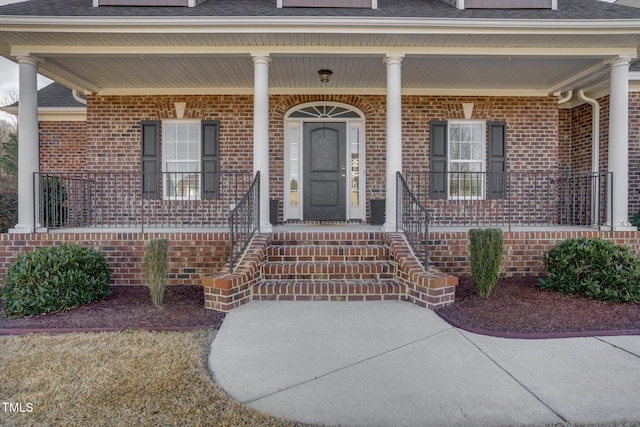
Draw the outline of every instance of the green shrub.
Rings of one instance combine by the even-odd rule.
[[[499,277],[499,273],[503,250],[503,235],[502,230],[498,229],[469,229],[470,251],[470,261],[472,278],[476,292],[481,298],[488,298]]]
[[[635,226],[636,228],[640,230],[640,210],[634,214],[630,220],[631,225]]]
[[[146,245],[144,257],[145,279],[150,291],[152,302],[155,306],[161,306],[167,282],[168,266],[168,239],[152,239]]]
[[[18,198],[17,189],[8,186],[4,187],[0,184],[0,233],[6,233],[11,228],[15,226],[17,222],[17,212]]]
[[[65,223],[68,217],[67,198],[67,191],[62,179],[57,177],[44,177],[41,181],[41,195],[42,225],[45,227],[62,227]]]
[[[63,244],[57,247],[43,247],[31,252],[21,254],[7,271],[1,294],[4,300],[4,312],[8,317],[32,315],[60,311],[77,307],[90,302],[106,298],[110,294],[109,282],[110,274],[107,263],[103,255],[95,250],[74,245]]]
[[[566,240],[545,253],[543,258],[545,277],[539,278],[539,285],[545,289],[557,291],[564,294],[582,294],[588,297],[604,301],[615,302],[630,302],[640,300],[640,262],[629,249],[599,238],[592,239],[584,238]]]

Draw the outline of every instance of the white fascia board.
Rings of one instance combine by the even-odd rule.
[[[297,16],[294,21],[290,16],[282,17],[100,17],[60,17],[8,16],[0,16],[0,25],[6,32],[23,31],[40,32],[135,33],[199,33],[332,33],[339,32],[352,33],[455,34],[479,34],[483,33],[498,34],[518,34],[527,33],[550,34],[640,34],[640,19],[550,20],[521,20],[450,18],[381,18],[359,17],[309,17]]]
[[[86,108],[48,108],[44,109],[38,109],[38,121],[86,121],[87,117]]]
[[[629,74],[629,81],[636,81],[640,82],[640,71],[630,71]]]
[[[331,52],[327,53],[327,46],[265,46],[263,50],[257,51],[255,47],[249,46],[87,46],[77,45],[73,46],[35,45],[14,45],[11,49],[10,56],[38,55],[50,58],[55,61],[55,56],[112,55],[122,56],[157,55],[236,55],[264,56],[284,54],[351,55],[420,56],[515,56],[590,57],[607,57],[613,59],[622,58],[633,59],[637,57],[637,47],[631,47],[551,47],[547,48],[505,47],[402,47],[368,46],[331,46]]]
[[[102,96],[141,96],[184,95],[253,95],[253,88],[208,88],[203,88],[103,88],[96,94]],[[402,95],[431,96],[503,96],[526,97],[545,97],[550,95],[545,89],[478,89],[456,88],[402,88]],[[386,88],[279,88],[269,87],[269,95],[386,95]]]
[[[85,107],[38,107],[38,121],[86,121],[87,116]],[[19,112],[17,107],[0,107],[0,110],[18,117]]]

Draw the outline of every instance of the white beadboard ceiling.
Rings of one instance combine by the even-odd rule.
[[[429,93],[495,93],[506,90],[515,93],[543,95],[598,84],[607,79],[606,65],[622,50],[635,54],[640,42],[640,30],[603,33],[513,34],[440,34],[426,30],[422,33],[315,33],[311,32],[283,33],[242,33],[206,31],[187,33],[117,33],[26,31],[0,30],[0,55],[7,57],[25,52],[40,59],[39,73],[74,88],[106,94],[155,92],[191,93],[220,91],[250,93],[253,86],[253,67],[251,53],[269,53],[271,58],[269,70],[269,86],[272,93],[318,92],[324,90],[338,92],[383,93],[386,86],[385,51],[395,54],[407,50],[402,67],[402,90]],[[331,69],[334,75],[328,84],[321,84],[316,72],[323,68]],[[505,49],[511,53],[501,53],[495,49]]]
[[[50,57],[45,64],[59,75],[68,72],[69,76],[77,75],[101,89],[170,88],[230,88],[249,89],[253,87],[253,64],[250,55],[240,56],[163,56],[142,55],[132,56]],[[406,56],[402,66],[402,84],[404,89],[429,89],[526,90],[545,91],[566,78],[601,63],[600,58],[454,57]],[[269,84],[272,91],[300,88],[365,89],[384,89],[386,85],[386,71],[382,56],[314,55],[273,55],[269,69]],[[321,84],[316,71],[325,68],[332,70],[333,74],[329,84]]]

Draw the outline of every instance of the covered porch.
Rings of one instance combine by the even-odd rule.
[[[341,206],[353,206],[354,172],[352,150],[358,150],[358,207],[341,216],[347,221],[371,222],[370,200],[385,200],[384,232],[398,229],[399,202],[396,175],[402,173],[418,203],[430,213],[430,225],[556,226],[560,225],[605,226],[615,230],[629,229],[629,66],[638,54],[626,38],[600,30],[600,44],[594,48],[589,37],[571,37],[557,33],[555,24],[534,31],[506,22],[484,22],[473,31],[457,23],[433,45],[432,22],[399,31],[394,47],[386,46],[384,33],[352,31],[362,24],[348,18],[336,22],[331,34],[282,22],[251,31],[224,31],[213,25],[208,32],[194,35],[194,45],[186,49],[175,34],[143,43],[141,38],[152,27],[121,28],[118,35],[126,35],[132,47],[125,49],[112,42],[116,34],[103,35],[100,49],[87,45],[73,32],[57,33],[64,43],[43,46],[35,40],[10,43],[10,53],[20,65],[19,218],[15,233],[71,227],[119,228],[226,227],[229,213],[259,171],[259,232],[271,232],[270,200],[281,202],[277,221],[308,220],[304,205],[298,212],[292,207],[303,180],[302,153],[294,154],[296,121],[301,145],[307,123],[347,123],[343,158],[338,157],[336,186],[350,190],[336,193]],[[78,171],[41,168],[35,76],[38,71],[87,94],[87,151]],[[165,160],[132,149],[138,140],[146,141],[142,129],[154,120],[164,126],[164,121],[218,121],[220,151],[201,161],[216,161],[219,169],[172,172]],[[608,100],[606,163],[598,158],[587,168],[561,164],[558,103],[576,102],[579,91]],[[481,125],[482,152],[465,167],[454,168],[454,158],[437,165],[436,157],[454,155],[451,146],[443,155],[430,137],[468,123]],[[322,113],[305,119],[292,114],[310,103],[316,106],[339,104],[352,107],[359,116],[348,119]],[[494,161],[492,125],[504,123],[503,161]],[[279,33],[283,28],[289,31],[277,45],[254,46],[261,34]],[[162,195],[153,199],[143,182],[145,174],[161,189]],[[436,195],[429,174],[439,174],[440,193]],[[148,158],[157,159],[157,170],[144,170]],[[332,70],[329,80],[319,78],[318,71]],[[513,37],[529,41],[516,47],[510,44]],[[214,183],[210,195],[205,195],[205,182]],[[495,194],[491,181],[504,186]],[[328,44],[336,47],[331,54],[324,53]],[[183,70],[173,76],[160,70]],[[64,189],[52,187],[51,183],[64,183]],[[490,35],[499,27],[501,38]],[[554,43],[544,42],[552,33]],[[214,43],[223,53],[211,50]]]

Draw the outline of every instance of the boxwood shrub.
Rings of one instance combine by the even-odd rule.
[[[471,272],[472,278],[476,292],[481,298],[488,298],[499,278],[500,268],[503,252],[503,233],[501,229],[490,228],[488,229],[473,229],[469,230],[469,245]]]
[[[0,180],[0,233],[6,233],[11,228],[15,226],[17,222],[17,212],[18,198],[17,189],[12,187],[6,186],[6,188]]]
[[[640,262],[629,249],[600,238],[577,238],[566,240],[543,255],[544,275],[539,280],[539,284],[543,289],[553,290],[566,294],[582,294],[595,299],[611,302],[632,302],[640,300]]]
[[[102,254],[95,250],[75,245],[64,244],[56,247],[43,247],[31,252],[21,254],[15,262],[7,270],[1,295],[4,300],[4,312],[7,317],[26,316],[65,310],[77,307],[93,301],[106,298],[110,294],[109,282],[110,274],[107,262]]]

